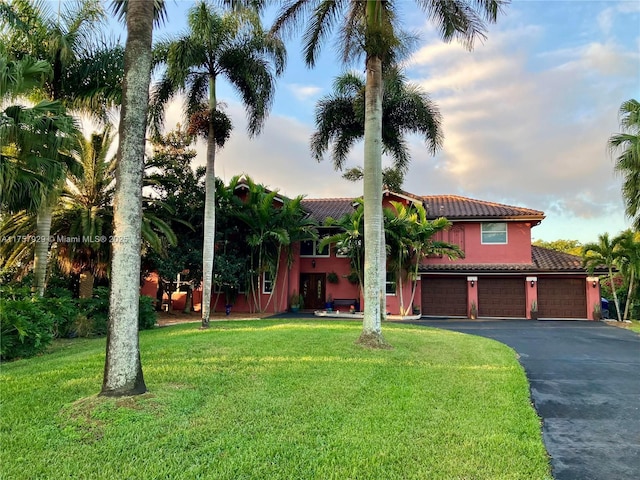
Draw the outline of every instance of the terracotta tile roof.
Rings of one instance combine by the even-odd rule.
[[[428,265],[423,265],[419,271],[432,273],[439,272],[460,272],[479,273],[483,272],[500,273],[510,273],[515,272],[532,273],[536,272],[565,273],[585,273],[581,258],[576,256],[536,246],[532,246],[532,262],[527,264],[464,264],[456,263],[440,265],[436,264]]]
[[[326,219],[330,217],[337,220],[346,214],[352,213],[354,209],[353,204],[355,200],[354,198],[336,198],[310,199],[304,198],[301,203],[303,208],[309,212],[310,216],[322,225]]]
[[[544,248],[535,246],[532,246],[532,257],[533,261],[541,271],[555,271],[559,270],[566,271],[576,271],[585,272],[581,257]]]
[[[406,192],[401,192],[400,195],[421,200],[427,208],[428,218],[432,219],[443,216],[451,220],[513,219],[531,219],[540,221],[544,219],[544,215],[542,211],[479,200],[453,195],[437,195],[420,197]],[[302,203],[305,209],[309,211],[312,217],[322,224],[327,217],[339,218],[343,215],[353,211],[352,205],[356,198],[327,198],[325,199],[304,199]]]
[[[544,219],[544,212],[536,210],[491,202],[473,199],[465,197],[453,195],[432,195],[432,196],[422,196],[427,210],[428,218],[432,219],[443,216],[449,219],[472,219],[495,218],[505,219],[526,217],[540,220]]]

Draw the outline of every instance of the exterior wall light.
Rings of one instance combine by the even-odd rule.
[[[473,286],[474,288],[475,283],[474,279],[473,281],[472,279],[470,283],[472,288]]]
[[[311,262],[312,268],[315,268],[316,266],[316,262],[314,258]]]
[[[531,287],[532,289],[535,285],[535,281],[533,280],[532,279],[530,283]]]
[[[593,288],[596,288],[597,286],[597,282],[595,279],[592,283]]]

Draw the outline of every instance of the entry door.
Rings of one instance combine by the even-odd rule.
[[[300,279],[300,293],[304,299],[303,309],[324,309],[325,305],[326,277],[324,273],[320,274],[312,273],[302,273]]]

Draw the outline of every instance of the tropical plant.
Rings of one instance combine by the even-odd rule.
[[[247,187],[247,192],[241,207],[234,216],[247,227],[247,235],[246,240],[251,249],[251,266],[250,271],[253,277],[250,286],[254,304],[259,311],[264,311],[275,298],[274,308],[277,312],[280,299],[274,297],[277,288],[278,276],[283,256],[289,268],[293,261],[293,251],[291,247],[296,242],[317,238],[316,223],[309,219],[301,205],[302,195],[292,199],[281,196],[277,191],[270,191],[263,186],[255,183],[248,176],[243,179]],[[266,272],[270,272],[273,280],[269,297],[266,304],[262,306],[261,293],[258,287],[260,276]],[[230,187],[238,182],[237,177],[231,182]],[[282,291],[285,297],[281,301],[286,302],[286,292]]]
[[[187,98],[187,114],[191,123],[196,123],[200,120],[201,127],[191,130],[204,136],[207,142],[207,157],[205,182],[206,198],[204,218],[202,327],[208,328],[213,275],[215,234],[215,159],[216,149],[222,146],[230,131],[230,123],[220,110],[216,92],[216,82],[219,77],[225,77],[240,94],[248,115],[248,128],[250,136],[259,133],[269,110],[274,91],[274,80],[271,67],[278,76],[284,67],[285,55],[284,45],[278,38],[263,31],[257,14],[245,10],[219,14],[205,2],[200,2],[188,12],[188,31],[177,39],[160,42],[155,50],[159,62],[166,63],[166,69],[161,79],[154,89],[151,106],[154,122],[158,127],[162,122],[165,104],[177,93],[185,91]]]
[[[109,126],[100,133],[94,133],[88,138],[81,141],[79,149],[80,171],[68,171],[58,202],[52,214],[51,232],[52,258],[56,259],[63,274],[76,276],[85,273],[89,294],[93,284],[93,278],[106,278],[111,256],[111,245],[109,240],[113,238],[113,198],[117,160],[107,158],[113,138]],[[152,211],[147,207],[143,213],[142,236],[145,246],[159,256],[163,256],[165,245],[176,245],[175,232],[161,219],[156,216],[155,212],[163,210],[159,207]],[[36,242],[7,242],[0,245],[0,258],[5,259],[5,267],[17,267],[17,274],[23,274],[30,264]],[[36,219],[34,213],[24,210],[1,220],[0,227],[5,234],[15,238],[36,238]],[[153,205],[160,206],[164,204],[156,199]]]
[[[50,239],[52,211],[68,171],[79,171],[79,166],[76,160],[76,149],[80,132],[74,119],[65,113],[65,109],[60,103],[45,100],[30,108],[19,105],[13,105],[5,109],[0,116],[0,134],[2,158],[1,183],[9,188],[3,191],[0,202],[9,213],[23,210],[36,213],[36,235],[31,237],[26,243],[32,244],[34,255],[34,266],[33,289],[39,296],[43,295],[46,281],[47,261]],[[2,247],[24,249],[28,245],[17,245],[13,244]]]
[[[156,308],[161,309],[162,296],[167,291],[171,291],[178,274],[187,286],[187,299],[189,300],[193,290],[199,286],[202,278],[202,251],[204,192],[204,167],[193,169],[191,163],[197,154],[192,145],[194,138],[177,125],[176,129],[169,132],[165,135],[156,135],[152,138],[153,154],[145,163],[145,184],[149,192],[145,213],[150,212],[170,226],[176,237],[175,245],[163,239],[161,251],[148,250],[143,257],[143,272],[148,273],[155,270],[159,276],[158,303]],[[184,306],[189,311],[188,300]]]
[[[384,73],[384,90],[382,102],[382,137],[383,153],[391,155],[394,161],[394,167],[386,170],[385,185],[402,183],[402,179],[408,168],[410,157],[405,135],[410,133],[421,134],[429,150],[433,155],[441,146],[443,137],[440,125],[441,116],[437,107],[422,90],[419,86],[407,83],[407,79],[397,67],[390,66]],[[356,142],[360,141],[364,136],[365,79],[355,73],[348,73],[337,77],[334,83],[334,93],[320,99],[316,107],[315,119],[317,131],[312,135],[311,150],[315,159],[319,162],[332,144],[331,155],[335,170],[342,170],[348,153]],[[364,176],[362,169],[351,169],[345,174],[348,179],[357,180]],[[391,172],[399,175],[400,180],[391,182]]]
[[[608,146],[612,155],[616,152],[621,151],[615,160],[615,171],[623,177],[622,193],[626,207],[626,213],[632,220],[636,230],[640,230],[640,103],[633,98],[622,103],[619,112],[621,133],[613,135],[608,142]]]
[[[390,250],[389,261],[390,268],[395,272],[395,276],[398,283],[400,295],[400,310],[402,315],[408,315],[411,310],[410,306],[404,307],[403,279],[412,279],[411,298],[407,305],[413,305],[417,289],[418,271],[423,259],[432,254],[446,255],[449,259],[464,258],[464,252],[456,245],[445,242],[432,240],[435,235],[451,227],[451,222],[442,217],[429,221],[426,210],[421,204],[411,204],[407,206],[400,202],[391,202],[393,209],[385,209],[385,235],[387,239],[387,245]]]
[[[365,252],[365,311],[360,341],[365,344],[383,346],[385,342],[382,336],[381,324],[386,308],[386,301],[383,289],[385,280],[382,199],[382,169],[383,65],[393,65],[396,54],[401,50],[402,38],[396,8],[398,2],[379,0],[292,0],[283,6],[274,24],[273,31],[300,26],[301,22],[308,21],[304,29],[303,55],[308,66],[313,66],[323,43],[335,26],[339,25],[342,60],[346,62],[364,57],[366,74],[364,128],[364,169],[365,231],[367,248]],[[455,38],[462,40],[467,48],[471,48],[476,37],[484,37],[485,22],[495,22],[504,0],[487,0],[476,2],[457,0],[446,2],[438,0],[417,1],[417,3],[431,21],[435,22],[443,39],[448,42]]]
[[[328,218],[324,225],[328,227],[336,227],[338,232],[332,235],[326,236],[322,238],[318,245],[321,250],[333,244],[337,253],[350,259],[351,272],[347,279],[352,283],[360,285],[361,293],[362,291],[364,268],[364,252],[365,248],[364,239],[364,206],[362,198],[355,201],[356,207],[352,213],[345,215],[338,219]]]
[[[637,289],[636,284],[637,280],[640,275],[640,232],[635,232],[629,229],[614,238],[613,242],[615,245],[614,251],[616,263],[627,285],[627,291],[624,312],[622,318],[625,321],[629,320],[630,315],[637,300],[634,295]]]
[[[608,271],[608,277],[612,286],[614,283],[614,275],[613,271],[616,266],[616,242],[611,240],[607,232],[598,236],[598,242],[587,243],[583,247],[583,263],[590,275],[598,268],[606,268]],[[620,305],[615,287],[613,289],[614,302],[617,314],[618,321],[622,321],[620,310]]]
[[[51,67],[52,73],[34,95],[62,102],[67,108],[90,113],[97,119],[106,121],[108,108],[120,104],[123,67],[123,48],[115,41],[104,40],[102,33],[107,18],[100,0],[79,0],[60,3],[54,11],[51,2],[39,0],[14,0],[0,4],[0,18],[8,28],[2,34],[0,38],[11,55],[19,59],[29,56],[35,59],[47,62]]]
[[[49,63],[51,67],[51,75],[44,77],[42,85],[30,92],[34,98],[60,101],[65,107],[91,113],[97,118],[105,121],[107,108],[120,102],[123,65],[122,48],[104,41],[96,41],[107,17],[99,0],[82,0],[61,4],[55,13],[48,2],[42,1],[14,0],[0,4],[0,18],[7,27],[0,33],[0,41],[12,57],[18,59],[30,57]],[[34,256],[34,288],[38,294],[43,295],[45,286],[52,212],[61,189],[62,175],[51,178],[51,182],[43,183],[42,200],[38,208],[38,230]],[[63,163],[57,158],[53,158],[55,162]],[[40,138],[35,143],[43,143]]]

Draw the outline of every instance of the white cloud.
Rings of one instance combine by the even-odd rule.
[[[546,210],[548,218],[542,224],[558,226],[558,219],[600,225],[599,231],[623,229],[625,223],[620,195],[620,180],[612,175],[612,162],[606,150],[607,139],[617,128],[616,112],[620,104],[638,82],[640,60],[636,52],[626,51],[620,44],[595,42],[546,53],[544,66],[529,64],[533,54],[523,42],[523,38],[537,38],[542,31],[534,26],[522,31],[504,31],[491,37],[492,43],[469,53],[457,46],[441,44],[423,47],[412,60],[412,71],[425,76],[420,82],[441,108],[445,138],[444,147],[435,159],[429,159],[424,149],[415,149],[406,188],[417,193],[454,193]],[[561,238],[565,230],[556,228],[558,235],[554,237],[548,228],[536,227],[549,238]],[[588,235],[586,228],[579,235]]]
[[[317,86],[311,85],[304,85],[293,83],[285,85],[286,87],[293,95],[297,99],[301,101],[306,101],[313,100],[322,90],[322,88]]]

